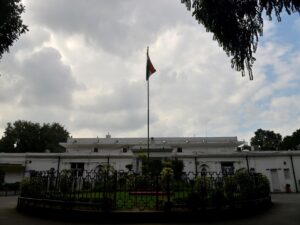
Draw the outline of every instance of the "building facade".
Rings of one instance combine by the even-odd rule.
[[[60,143],[66,149],[66,153],[0,153],[0,178],[5,183],[12,183],[21,181],[24,176],[28,176],[28,171],[36,170],[41,171],[53,169],[59,171],[72,169],[91,170],[96,169],[100,166],[109,165],[116,170],[122,170],[126,171],[129,164],[133,169],[137,173],[141,172],[142,158],[149,156],[150,159],[177,159],[183,161],[184,167],[184,172],[191,172],[196,173],[213,171],[236,170],[243,168],[254,172],[261,173],[267,176],[271,185],[271,191],[276,192],[286,192],[289,185],[291,192],[298,192],[300,185],[300,152],[296,151],[243,151],[238,147],[244,144],[244,142],[238,141],[237,137],[171,137],[150,138],[148,152],[148,142],[147,138],[112,138],[108,134],[106,138],[69,138],[66,143]]]

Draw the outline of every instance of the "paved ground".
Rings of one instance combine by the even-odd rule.
[[[257,215],[253,217],[236,220],[221,221],[215,222],[206,222],[198,223],[196,224],[222,225],[220,224],[231,225],[296,225],[300,225],[300,194],[277,194],[272,196],[272,199],[274,203],[273,207],[267,211],[261,214]],[[17,197],[0,197],[0,225],[63,225],[78,224],[80,223],[47,220],[33,217],[16,212],[15,208],[17,201]],[[98,224],[102,224],[100,220]]]

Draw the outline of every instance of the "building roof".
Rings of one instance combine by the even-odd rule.
[[[217,145],[219,144],[229,146],[227,145],[234,146],[238,146],[244,142],[238,141],[237,137],[150,137],[150,145],[165,145],[170,146],[193,145]],[[67,148],[67,147],[79,145],[81,146],[88,145],[109,145],[114,146],[112,145],[123,146],[134,146],[138,145],[139,146],[147,145],[147,138],[139,137],[141,138],[114,138],[109,137],[105,138],[69,138],[66,143],[61,143],[62,146]]]

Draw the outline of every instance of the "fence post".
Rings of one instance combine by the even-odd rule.
[[[158,186],[159,182],[158,178],[159,180],[159,175],[155,175],[155,183],[156,197],[156,210],[160,209],[159,208],[159,203],[158,198],[159,198],[158,194],[159,190],[158,191],[159,185]]]
[[[170,212],[172,207],[170,197],[171,199],[170,187],[170,183],[171,177],[169,176],[167,176],[167,186],[166,190],[167,194],[167,202],[165,204],[165,210],[166,212]]]

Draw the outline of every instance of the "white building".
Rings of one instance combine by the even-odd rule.
[[[245,142],[238,141],[237,137],[188,137],[172,138],[168,137],[164,138],[150,138],[149,153],[150,158],[163,159],[172,159],[176,158],[184,162],[184,172],[218,171],[231,169],[236,170],[242,168],[264,174],[269,178],[271,185],[271,191],[277,192],[279,191],[284,192],[287,184],[289,184],[293,192],[298,192],[300,185],[300,151],[238,151],[238,147]],[[49,170],[52,168],[60,171],[66,169],[78,168],[88,170],[94,169],[100,165],[109,164],[117,170],[122,170],[126,171],[126,165],[132,164],[134,172],[141,172],[141,155],[148,156],[148,145],[147,138],[111,138],[109,135],[105,138],[69,138],[67,142],[60,144],[67,149],[65,153],[0,153],[0,174],[6,183],[11,183],[19,181],[26,175],[26,171],[35,170]]]

